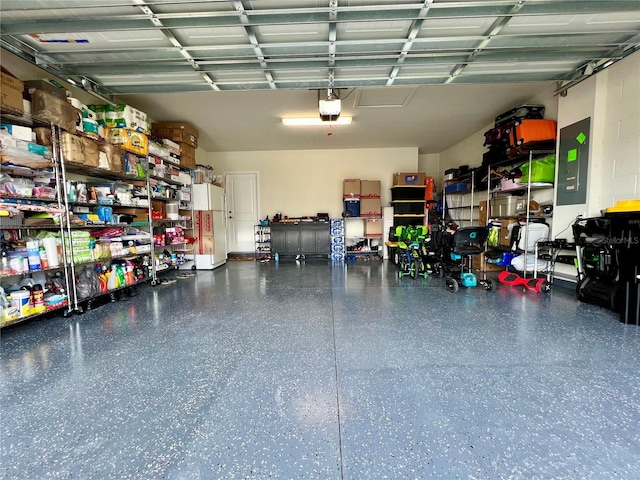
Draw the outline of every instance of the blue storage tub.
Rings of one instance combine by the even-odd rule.
[[[445,187],[445,193],[455,193],[467,191],[469,188],[468,184],[464,183],[457,183],[455,184],[449,185]]]

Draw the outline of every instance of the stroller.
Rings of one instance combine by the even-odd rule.
[[[486,292],[493,290],[493,282],[485,278],[478,280],[472,270],[472,255],[476,255],[484,252],[486,239],[488,234],[488,229],[485,227],[464,227],[459,229],[453,234],[452,245],[450,255],[451,263],[445,262],[443,266],[447,275],[446,282],[447,288],[452,292],[457,292],[461,286],[469,288],[479,285],[485,288]]]

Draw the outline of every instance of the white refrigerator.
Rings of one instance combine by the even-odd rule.
[[[194,222],[194,233],[197,239],[195,246],[194,258],[196,269],[213,269],[226,263],[227,259],[226,224],[225,198],[223,188],[210,184],[194,184],[192,187],[193,205],[195,217]]]

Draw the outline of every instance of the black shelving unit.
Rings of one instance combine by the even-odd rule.
[[[255,254],[256,260],[271,254],[271,232],[270,225],[254,225],[255,249]]]
[[[402,225],[416,225],[425,223],[426,211],[425,195],[426,185],[395,185],[391,187],[391,204],[394,210],[394,227]]]

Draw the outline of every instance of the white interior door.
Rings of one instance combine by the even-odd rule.
[[[227,197],[227,244],[229,252],[255,252],[254,226],[258,223],[258,210],[257,173],[253,172],[245,173],[225,173],[225,189]]]

